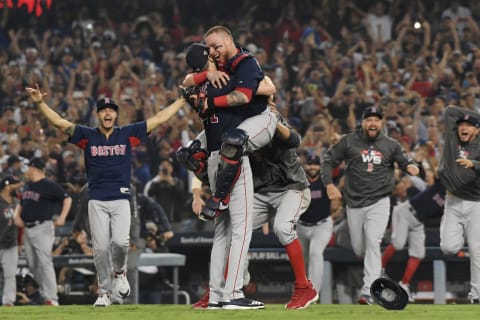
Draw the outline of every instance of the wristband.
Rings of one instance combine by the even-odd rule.
[[[227,107],[229,106],[228,101],[227,95],[224,95],[216,97],[212,100],[214,101],[213,104],[216,107]]]

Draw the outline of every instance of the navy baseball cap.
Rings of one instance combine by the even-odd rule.
[[[113,108],[117,113],[119,108],[118,106],[111,98],[107,97],[99,99],[96,103],[97,111],[98,112],[107,108]]]
[[[321,162],[320,157],[314,154],[315,155],[309,155],[306,160],[306,163],[310,165],[316,165],[314,164],[319,165],[321,164]]]
[[[383,119],[383,114],[380,109],[381,108],[375,107],[367,107],[364,111],[362,117],[362,119],[366,119],[367,117],[374,116],[378,117],[379,119]]]
[[[189,67],[193,69],[193,71],[198,72],[202,70],[208,62],[209,48],[203,44],[199,43],[194,43],[187,49],[186,56],[186,62]]]
[[[37,157],[34,157],[30,159],[28,163],[28,166],[31,166],[36,168],[40,170],[44,170],[45,168],[45,163],[41,158]]]
[[[480,128],[480,124],[479,120],[476,117],[469,115],[466,114],[462,116],[456,121],[457,125],[462,122],[466,122],[471,124],[472,125],[477,128]]]
[[[8,185],[20,183],[21,181],[17,178],[13,176],[10,175],[5,177],[0,181],[0,190],[2,190]]]

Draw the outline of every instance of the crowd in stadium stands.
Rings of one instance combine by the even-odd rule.
[[[449,103],[480,112],[480,2],[448,0],[381,0],[225,1],[79,1],[53,1],[52,7],[39,17],[27,14],[26,8],[2,8],[0,13],[0,175],[13,174],[22,178],[28,158],[39,155],[47,164],[47,175],[61,183],[72,196],[76,197],[86,182],[82,151],[66,143],[67,136],[46,123],[25,93],[25,86],[37,84],[48,94],[45,101],[61,115],[76,123],[95,126],[95,100],[109,95],[119,106],[119,124],[145,119],[171,103],[179,94],[179,85],[189,70],[185,62],[185,50],[193,42],[202,41],[203,32],[213,25],[225,25],[231,28],[239,44],[256,56],[266,74],[272,78],[277,88],[275,100],[278,109],[303,136],[299,155],[315,154],[322,158],[328,148],[340,135],[356,130],[366,107],[374,105],[381,107],[385,113],[386,133],[399,141],[409,153],[425,145],[430,157],[439,157],[442,148],[443,122],[442,111]],[[147,144],[137,147],[132,173],[138,192],[144,192],[161,203],[176,233],[186,228],[186,221],[195,220],[188,200],[190,191],[188,172],[177,164],[174,155],[178,147],[196,136],[201,124],[194,110],[186,107],[166,124],[151,133]],[[68,219],[73,220],[73,209]],[[167,192],[169,197],[160,199]]]

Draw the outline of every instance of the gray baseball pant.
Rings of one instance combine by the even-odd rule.
[[[108,201],[89,200],[88,205],[88,212],[92,238],[92,244],[94,255],[94,261],[97,273],[99,291],[99,295],[106,293],[111,293],[112,281],[112,271],[117,272],[121,272],[126,270],[127,256],[129,244],[130,221],[131,217],[129,200],[125,199]]]
[[[370,284],[379,277],[381,273],[381,250],[380,245],[382,240],[388,223],[390,212],[390,197],[385,197],[371,205],[360,208],[351,208],[347,206],[347,218],[351,240],[352,248],[356,255],[364,258],[364,269],[363,286],[361,290],[361,295],[370,295]]]

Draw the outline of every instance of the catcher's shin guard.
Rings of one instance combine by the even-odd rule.
[[[221,161],[217,175],[215,197],[222,201],[224,204],[228,204],[229,195],[241,172],[241,160],[246,148],[246,145],[248,141],[248,134],[243,130],[235,128],[227,131],[222,137],[222,144],[220,152],[221,156]]]
[[[200,219],[205,220],[212,220],[218,216],[223,211],[228,208],[228,204],[230,199],[230,193],[238,178],[241,172],[242,157],[244,153],[248,139],[248,136],[244,130],[234,128],[228,131],[222,136],[222,144],[220,152],[221,156],[221,162],[217,174],[215,195],[208,200],[200,215]]]

